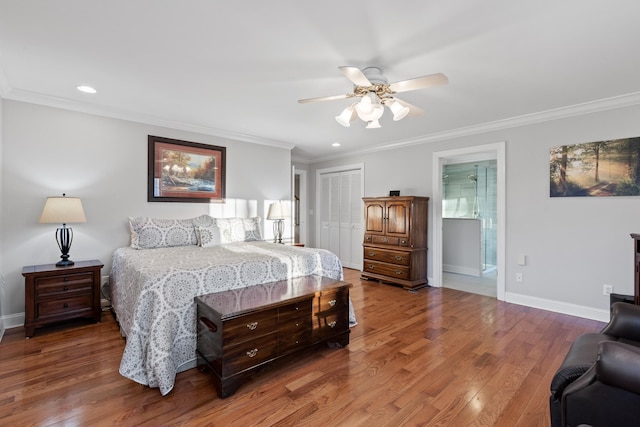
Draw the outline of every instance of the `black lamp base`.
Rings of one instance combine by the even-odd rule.
[[[71,266],[75,264],[74,261],[67,259],[63,259],[56,263],[56,266],[59,267],[64,267]]]
[[[64,267],[74,265],[74,261],[69,259],[69,252],[73,238],[73,232],[71,228],[66,227],[66,224],[63,224],[63,227],[56,230],[56,239],[59,247],[62,253],[60,261],[56,263],[56,267]]]

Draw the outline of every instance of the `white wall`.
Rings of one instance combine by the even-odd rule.
[[[72,225],[75,237],[70,252],[72,260],[99,259],[105,264],[103,275],[109,274],[113,249],[129,245],[128,216],[151,216],[163,218],[189,218],[212,212],[251,212],[263,217],[269,200],[290,199],[291,150],[236,141],[210,136],[14,101],[4,100],[1,175],[1,198],[3,203],[0,213],[2,244],[2,273],[6,280],[4,315],[18,318],[24,311],[24,282],[21,272],[23,266],[58,262],[60,253],[55,240],[55,224],[39,224],[38,219],[47,196],[66,194],[81,197],[87,219],[86,223]],[[202,203],[147,203],[147,138],[148,134],[226,147],[226,194],[228,202],[225,206]]]
[[[316,163],[310,166],[310,177],[319,169],[357,162],[365,162],[365,196],[387,195],[389,190],[400,190],[403,195],[431,196],[432,182],[431,166],[433,152],[506,141],[506,281],[507,301],[572,313],[589,312],[600,318],[608,316],[609,298],[602,293],[603,284],[612,284],[616,293],[633,294],[633,245],[629,233],[640,232],[640,197],[576,198],[549,198],[549,150],[552,146],[640,136],[640,106],[633,106],[549,121],[470,136],[425,143]],[[430,238],[428,276],[432,277],[431,261],[434,251]],[[516,265],[519,253],[527,256],[527,266]],[[515,272],[523,273],[524,283],[515,283]],[[316,182],[312,180],[311,187],[313,194]]]

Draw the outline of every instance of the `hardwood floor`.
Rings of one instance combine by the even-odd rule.
[[[343,349],[324,348],[260,372],[239,388],[236,394],[224,400],[216,396],[209,374],[194,369],[178,374],[174,389],[164,398],[159,392],[126,379],[118,373],[124,342],[111,315],[105,312],[99,325],[80,321],[38,330],[33,338],[25,340],[23,327],[7,330],[0,346],[0,425],[84,425],[294,426],[549,426],[548,393],[551,378],[577,334],[601,330],[603,323],[501,302],[489,297],[449,289],[427,288],[412,292],[393,286],[359,280],[359,271],[345,269],[345,279],[354,284],[351,293],[359,324],[352,329],[350,346]]]

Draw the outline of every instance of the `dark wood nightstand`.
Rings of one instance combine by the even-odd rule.
[[[103,263],[97,259],[87,261],[77,261],[74,265],[65,267],[58,267],[54,264],[27,266],[23,267],[22,274],[25,278],[25,336],[28,338],[34,335],[35,329],[55,322],[84,317],[92,317],[96,322],[100,322],[101,315],[100,298],[101,270]]]

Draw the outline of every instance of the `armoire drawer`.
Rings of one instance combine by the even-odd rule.
[[[384,275],[395,278],[408,280],[409,278],[410,267],[383,263],[375,261],[365,260],[364,265],[364,271],[367,272],[382,275]]]
[[[372,247],[364,247],[364,255],[365,263],[367,260],[371,260],[389,263],[408,266],[410,263],[410,253],[397,251],[388,250]]]

